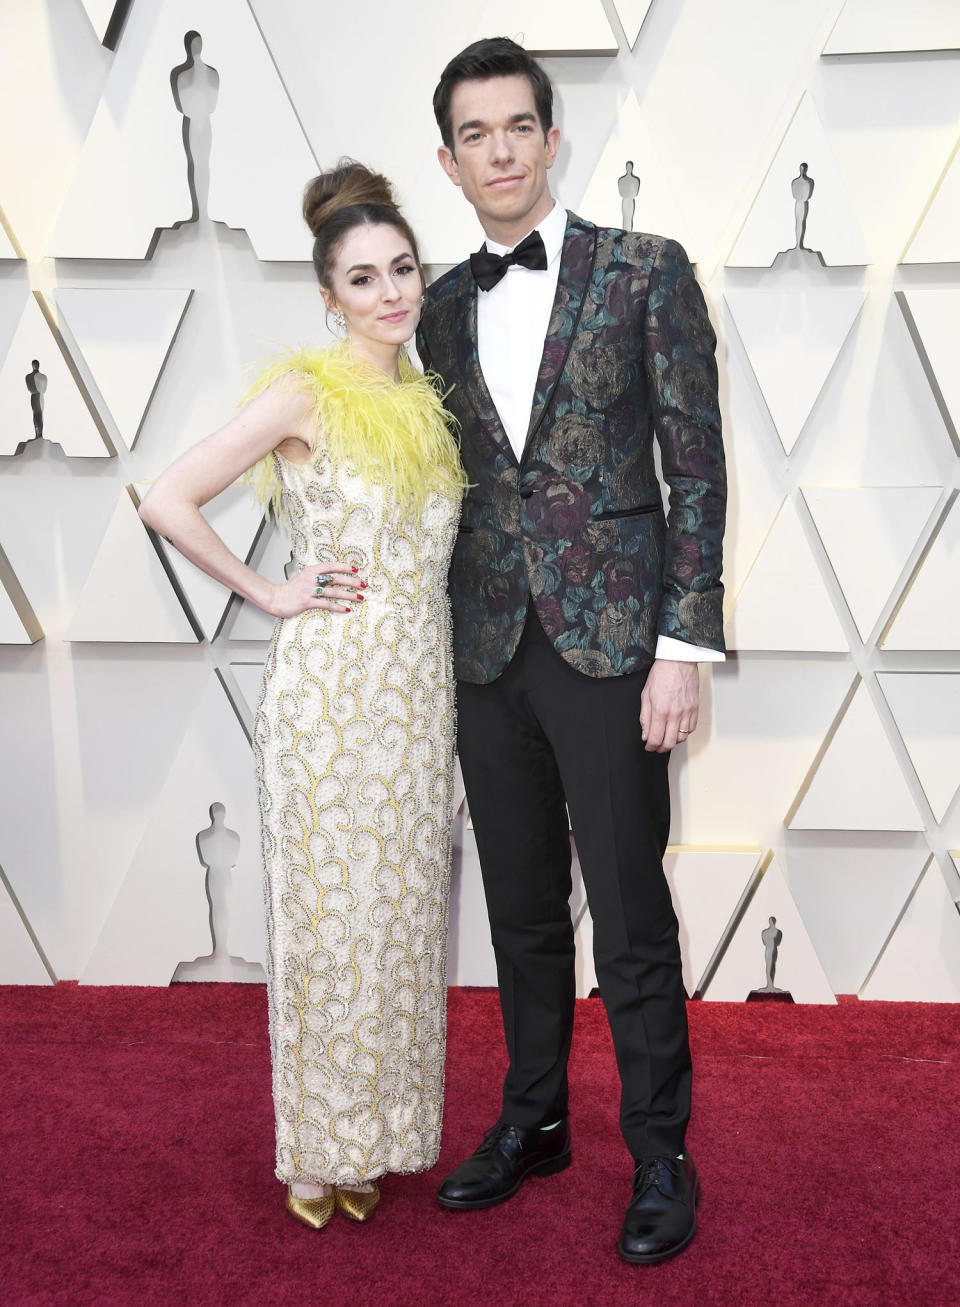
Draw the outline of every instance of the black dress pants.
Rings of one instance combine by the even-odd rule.
[[[567,1059],[571,1041],[575,987],[575,945],[569,909],[571,856],[567,816],[569,810],[594,928],[595,971],[611,1029],[621,1081],[621,1130],[634,1158],[680,1153],[689,1116],[691,1070],[677,921],[661,864],[669,829],[668,756],[644,751],[638,719],[645,672],[599,680],[574,671],[553,649],[531,605],[518,649],[500,678],[484,686],[458,682],[458,750],[479,852],[496,962],[509,1065],[503,1088],[502,1121],[528,1127],[552,1123],[567,1114]]]

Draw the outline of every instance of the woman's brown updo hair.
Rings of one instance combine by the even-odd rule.
[[[314,236],[313,260],[318,280],[323,287],[330,289],[330,269],[339,247],[348,232],[358,225],[389,224],[401,232],[408,242],[422,276],[419,252],[413,232],[396,203],[390,182],[382,175],[349,158],[341,158],[334,168],[317,176],[306,187],[303,199],[303,215]]]

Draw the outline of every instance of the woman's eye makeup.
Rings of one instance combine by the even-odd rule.
[[[401,263],[392,269],[393,275],[407,276],[417,272],[417,267],[413,262]],[[350,278],[350,285],[357,287],[365,287],[373,283],[374,277],[369,274],[361,273]]]

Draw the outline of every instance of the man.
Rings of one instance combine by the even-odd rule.
[[[597,228],[555,205],[546,180],[560,141],[552,120],[552,88],[543,70],[510,40],[476,42],[447,65],[434,96],[442,166],[475,209],[487,236],[485,248],[431,286],[418,340],[422,360],[444,380],[470,482],[451,570],[460,758],[479,851],[496,958],[509,1063],[500,1120],[437,1191],[442,1206],[471,1210],[507,1200],[528,1176],[556,1173],[570,1163],[566,1068],[575,997],[568,808],[594,922],[596,974],[609,1019],[622,1085],[621,1128],[635,1162],[634,1185],[618,1246],[626,1261],[656,1262],[686,1247],[696,1231],[697,1173],[684,1147],[691,1078],[677,923],[661,865],[669,827],[668,756],[697,725],[699,659],[722,658],[720,560],[725,488],[712,328],[689,264],[680,246],[658,237]],[[666,520],[654,464],[654,435],[671,498]]]

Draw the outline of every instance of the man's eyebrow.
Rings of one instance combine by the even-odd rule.
[[[508,119],[508,125],[512,125],[524,122],[536,122],[536,115],[531,111],[523,111],[511,115]],[[465,131],[477,129],[486,126],[484,120],[475,119],[462,122],[457,129],[457,134],[460,135]]]

